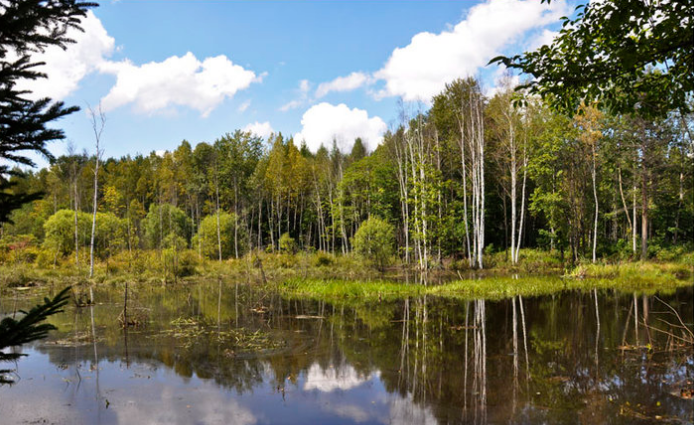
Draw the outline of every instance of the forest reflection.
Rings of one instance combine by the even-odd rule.
[[[59,400],[67,396],[59,387],[69,387],[77,403],[93,403],[102,423],[119,423],[103,415],[108,398],[114,411],[123,412],[124,407],[114,405],[115,393],[135,391],[156,409],[163,409],[162,395],[175,388],[204,387],[206,393],[216,391],[237,404],[238,410],[257,416],[259,394],[270,394],[273,401],[262,404],[264,419],[284,418],[282,409],[302,408],[297,420],[318,420],[327,422],[382,423],[627,423],[657,416],[687,421],[692,419],[692,401],[680,396],[681,389],[692,385],[694,359],[691,348],[679,340],[673,311],[683,318],[692,318],[692,287],[667,295],[626,294],[609,291],[567,292],[545,297],[472,300],[425,296],[388,302],[328,301],[283,298],[276,294],[259,293],[244,285],[214,283],[174,289],[141,289],[133,294],[133,312],[146,304],[149,322],[146,327],[125,331],[116,324],[121,298],[115,291],[99,290],[94,295],[98,304],[83,308],[73,308],[55,320],[61,331],[47,342],[30,349],[32,366],[41,361],[65,378],[59,382],[48,381],[40,397]],[[5,407],[17,393],[29,398],[36,380],[22,379],[12,390],[0,389]],[[33,373],[19,363],[18,374],[24,379]],[[142,389],[155,385],[152,395]],[[93,423],[94,416],[82,420]]]

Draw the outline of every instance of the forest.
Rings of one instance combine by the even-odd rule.
[[[366,12],[361,2],[169,2],[166,14],[149,15],[151,2],[105,2],[101,5],[77,0],[0,0],[0,413],[10,423],[320,423],[533,424],[691,423],[694,419],[692,299],[694,291],[694,0],[608,0],[574,4],[547,0],[487,0],[471,3],[376,2]],[[300,133],[248,131],[225,127],[211,126],[210,111],[252,83],[260,85],[268,73],[233,44],[232,30],[244,30],[243,43],[268,58],[277,38],[287,39],[281,50],[302,46],[295,58],[302,75],[331,61],[323,50],[305,49],[305,40],[327,39],[331,51],[350,42],[321,26],[334,16],[368,34],[366,22],[378,22],[378,34],[400,33],[406,18],[389,27],[375,9],[388,16],[408,12],[422,25],[406,47],[388,40],[391,57],[380,71],[341,73],[344,77],[301,80],[292,101],[305,110]],[[377,116],[342,103],[336,107],[381,123],[377,136],[351,122],[315,149],[304,120],[324,92],[373,97],[393,59],[415,50],[417,60],[444,66],[450,55],[485,62],[449,78],[427,67],[436,86],[420,102],[399,96],[389,127]],[[112,72],[116,82],[103,99],[134,105],[131,114],[87,103],[82,122],[88,134],[56,156],[50,143],[78,134],[63,118],[81,109],[34,93],[51,80],[40,53],[61,48],[71,73]],[[202,114],[174,129],[174,114],[163,119],[175,135],[197,123],[209,123],[213,140],[171,140],[167,150],[139,152],[160,134],[153,119],[133,125],[145,142],[110,136],[110,130],[128,127],[128,116],[150,113],[130,96],[141,88],[149,103],[196,109]],[[540,31],[545,44],[515,56],[495,56],[514,49],[488,49],[504,32],[519,50]],[[93,68],[77,69],[85,45],[103,48]],[[440,30],[435,21],[453,9],[459,22]],[[239,98],[225,110],[241,114],[256,103]],[[175,83],[158,81],[184,61],[193,73],[172,73]],[[195,57],[210,46],[235,56]],[[83,93],[97,94],[98,78],[83,81]],[[273,14],[295,24],[291,31],[272,23]],[[106,155],[116,144],[129,148],[121,158]],[[515,23],[533,15],[536,27],[515,28]],[[349,71],[362,67],[357,56],[349,58]],[[157,59],[190,46],[186,55]],[[274,92],[268,107],[287,100]],[[445,57],[428,50],[445,44]],[[272,128],[258,121],[243,128]],[[557,22],[553,14],[574,9]],[[277,87],[271,80],[258,95]],[[35,167],[40,154],[49,165]]]
[[[89,278],[97,271],[142,273],[154,270],[173,277],[197,274],[197,265],[234,264],[245,258],[262,269],[262,256],[277,259],[286,266],[311,256],[315,265],[329,266],[340,260],[351,269],[406,270],[477,270],[498,267],[512,271],[530,258],[542,268],[571,272],[576,266],[650,260],[690,264],[694,253],[694,132],[691,30],[691,4],[608,2],[598,7],[578,6],[551,44],[515,56],[490,59],[507,73],[491,89],[474,76],[449,81],[438,95],[420,102],[398,101],[396,117],[376,147],[335,133],[314,152],[303,141],[277,131],[265,138],[233,128],[213,141],[172,141],[170,150],[106,159],[102,134],[119,123],[108,121],[100,105],[87,108],[94,139],[79,142],[95,149],[79,152],[69,143],[67,154],[54,158],[45,143],[66,138],[62,130],[46,125],[79,109],[46,99],[33,101],[15,84],[23,79],[38,80],[48,77],[35,69],[30,52],[54,45],[66,48],[73,42],[64,28],[78,28],[95,3],[56,3],[54,9],[31,3],[4,6],[2,20],[18,32],[0,35],[0,53],[23,52],[17,61],[4,61],[2,112],[7,122],[0,127],[0,264],[14,268],[60,269],[80,275],[89,263]],[[27,150],[49,158],[50,165],[37,171]],[[351,146],[349,153],[337,146]]]
[[[172,270],[182,261],[238,259],[252,251],[326,253],[339,256],[360,254],[383,265],[401,264],[419,270],[485,268],[485,257],[499,252],[510,265],[522,261],[521,249],[531,248],[551,253],[567,264],[659,258],[673,260],[692,250],[694,231],[694,151],[691,139],[692,115],[673,112],[652,120],[633,114],[613,114],[584,103],[573,116],[559,112],[535,96],[516,91],[509,83],[489,98],[475,78],[455,80],[431,100],[430,109],[400,103],[399,120],[371,153],[358,138],[349,152],[341,152],[333,139],[312,153],[303,142],[277,132],[266,139],[236,129],[207,144],[184,141],[170,151],[106,159],[85,152],[56,157],[48,168],[14,175],[12,191],[17,194],[42,193],[42,197],[15,210],[1,229],[2,261],[20,258],[47,268],[63,262],[78,267],[87,263],[93,235],[95,258],[102,262],[131,259],[144,250],[168,257]],[[102,115],[92,114],[96,141],[107,123]]]

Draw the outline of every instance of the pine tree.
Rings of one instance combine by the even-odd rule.
[[[10,177],[20,173],[13,165],[35,166],[33,161],[26,156],[26,151],[36,151],[51,160],[51,155],[46,146],[47,142],[64,139],[63,130],[45,127],[49,123],[78,110],[78,107],[67,107],[61,102],[54,102],[47,97],[32,101],[28,97],[30,91],[17,88],[17,82],[21,80],[36,80],[47,76],[36,68],[44,63],[32,61],[31,53],[40,52],[51,46],[58,46],[64,49],[74,41],[66,35],[70,28],[81,30],[80,23],[90,8],[98,6],[94,3],[80,2],[74,0],[0,0],[0,222],[6,222],[11,211],[24,203],[38,198],[41,194],[12,194]]]

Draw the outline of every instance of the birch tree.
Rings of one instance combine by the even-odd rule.
[[[106,119],[100,104],[99,105],[96,111],[90,106],[88,106],[89,114],[95,139],[95,147],[96,151],[95,156],[94,181],[93,210],[92,224],[90,244],[90,267],[89,278],[92,278],[94,273],[94,246],[97,221],[98,184],[99,161],[103,153],[101,142],[101,138],[105,125]]]
[[[580,129],[579,138],[581,142],[588,146],[590,156],[591,170],[591,175],[594,203],[594,223],[592,235],[592,263],[596,262],[596,255],[597,241],[598,237],[597,233],[599,209],[599,204],[597,188],[597,168],[598,146],[599,141],[602,137],[600,122],[603,116],[597,108],[590,106],[582,105],[581,109],[574,119]]]

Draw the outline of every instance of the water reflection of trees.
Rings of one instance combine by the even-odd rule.
[[[185,378],[196,376],[245,394],[265,382],[282,394],[288,384],[305,391],[353,390],[376,376],[391,395],[391,415],[421,422],[433,417],[440,423],[534,422],[575,423],[577,413],[582,422],[605,423],[618,416],[626,403],[643,406],[638,414],[672,416],[686,419],[691,416],[691,402],[669,395],[677,383],[692,378],[692,350],[671,352],[667,336],[648,327],[665,328],[665,323],[653,319],[662,309],[652,296],[598,291],[567,293],[541,298],[516,297],[500,301],[460,300],[426,297],[390,302],[353,302],[333,303],[283,298],[242,289],[237,297],[235,287],[222,289],[216,283],[209,288],[194,287],[181,291],[139,293],[141,304],[153,306],[153,321],[147,329],[128,333],[129,359],[153,368],[165,366]],[[99,344],[79,345],[65,349],[43,348],[53,363],[70,365],[76,362],[124,361],[123,333],[114,326],[118,305],[105,304],[92,309],[74,309],[68,328],[71,334],[82,332],[97,333]],[[197,338],[189,348],[182,348],[176,338],[157,335],[176,317],[195,317],[213,329],[244,327],[269,332],[286,342],[282,349],[256,354],[239,352],[230,354],[229,347],[211,332]],[[692,317],[691,288],[669,296],[668,301],[683,317]],[[260,303],[269,308],[262,314],[250,311]]]

